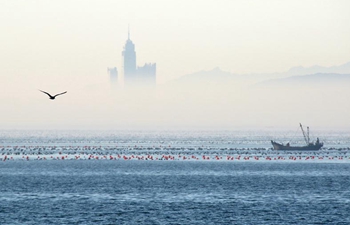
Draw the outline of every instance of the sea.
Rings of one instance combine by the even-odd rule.
[[[259,130],[214,130],[204,131],[182,130],[140,131],[130,130],[108,131],[51,131],[1,130],[0,135],[0,224],[350,224],[350,131],[318,131],[317,136],[324,145],[320,151],[272,151],[270,140],[297,145],[303,145],[303,138],[289,131]]]

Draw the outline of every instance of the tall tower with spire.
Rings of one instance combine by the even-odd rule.
[[[122,55],[124,58],[124,82],[127,84],[131,82],[135,79],[136,75],[136,57],[135,46],[131,40],[130,39],[130,30],[128,27],[128,38],[125,44],[124,49],[122,53]]]
[[[145,66],[137,67],[136,64],[136,57],[135,46],[133,42],[131,41],[130,36],[130,30],[128,27],[128,38],[124,46],[124,51],[123,49],[122,55],[124,58],[124,84],[127,86],[155,86],[156,84],[156,64],[154,63],[147,63],[143,65]]]

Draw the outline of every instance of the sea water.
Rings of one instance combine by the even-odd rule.
[[[350,224],[350,174],[349,143],[347,132],[331,136],[325,144],[328,148],[315,152],[295,152],[277,153],[269,148],[270,135],[265,133],[224,133],[209,132],[179,133],[173,132],[174,136],[165,134],[137,132],[105,133],[64,133],[7,131],[3,133],[0,146],[1,157],[0,166],[0,224]],[[170,155],[175,158],[163,158]]]

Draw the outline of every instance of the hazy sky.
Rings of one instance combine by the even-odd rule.
[[[57,92],[69,89],[69,94],[74,93],[74,88],[80,86],[87,92],[86,96],[77,96],[60,108],[51,108],[61,112],[73,107],[78,118],[79,108],[76,101],[89,95],[91,90],[104,90],[99,84],[108,84],[107,67],[117,66],[121,75],[122,69],[122,49],[127,37],[128,24],[130,24],[131,38],[136,46],[137,64],[142,65],[147,62],[157,62],[157,83],[164,83],[181,76],[202,70],[209,70],[217,66],[233,73],[264,73],[285,71],[294,66],[329,66],[342,64],[350,61],[350,1],[344,0],[194,0],[148,0],[103,0],[1,0],[0,5],[0,77],[0,102],[8,108],[2,112],[2,122],[10,126],[24,122],[23,115],[28,115],[34,110],[27,107],[38,104],[34,111],[46,106],[39,104],[42,99],[37,97],[37,89],[47,89]],[[107,105],[103,100],[104,96],[92,95],[95,103],[82,99],[81,104],[84,109],[91,107],[91,115],[99,115],[93,105],[99,103]],[[43,116],[33,116],[31,124],[41,121],[43,125],[51,119],[42,120]],[[124,110],[113,105],[115,115]],[[26,99],[24,94],[34,98],[33,102]],[[63,120],[52,124],[68,122]],[[208,117],[203,117],[203,121],[208,121]],[[96,122],[97,116],[90,119]],[[3,118],[10,115],[9,119]]]
[[[2,0],[0,4],[0,19],[1,73],[20,74],[26,73],[71,75],[72,73],[84,76],[105,74],[106,66],[117,66],[120,71],[122,63],[121,51],[127,37],[127,28],[129,23],[131,28],[131,38],[136,45],[137,59],[138,66],[147,62],[156,62],[158,66],[158,79],[162,82],[203,69],[211,69],[217,66],[225,70],[237,73],[253,73],[285,71],[294,66],[310,66],[315,65],[328,66],[340,64],[350,61],[350,12],[349,14],[350,2],[346,0],[286,0],[282,1],[276,0],[175,0],[166,1],[106,0],[102,1],[96,0]]]

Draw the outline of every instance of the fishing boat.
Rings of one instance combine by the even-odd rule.
[[[323,143],[320,142],[318,137],[315,142],[310,142],[309,133],[309,127],[307,127],[307,132],[304,131],[302,124],[300,124],[300,127],[303,134],[306,145],[304,146],[292,146],[288,143],[284,145],[285,144],[278,143],[272,140],[271,140],[274,150],[303,150],[316,151],[323,147]]]

